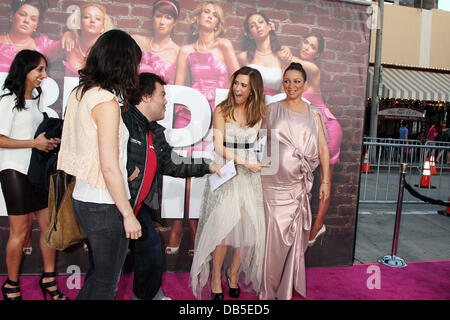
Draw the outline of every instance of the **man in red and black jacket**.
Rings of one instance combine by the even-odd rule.
[[[142,227],[142,237],[137,240],[133,240],[132,247],[134,246],[134,270],[133,299],[157,300],[166,299],[161,289],[161,285],[163,266],[160,238],[153,225],[152,220],[158,220],[160,210],[158,182],[158,175],[166,175],[183,178],[190,177],[200,177],[210,173],[218,173],[222,166],[213,162],[207,163],[208,160],[204,159],[194,161],[188,158],[181,157],[174,152],[166,140],[164,133],[165,128],[156,122],[164,118],[166,102],[164,86],[166,84],[162,78],[152,73],[141,73],[139,79],[139,89],[135,96],[130,100],[132,107],[122,113],[123,120],[129,131],[130,136],[128,141],[127,166],[129,186],[131,197],[130,201],[136,215]]]

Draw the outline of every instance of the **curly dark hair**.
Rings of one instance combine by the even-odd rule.
[[[48,64],[47,60],[45,56],[38,52],[33,50],[21,50],[15,57],[12,63],[8,74],[3,86],[3,90],[8,89],[9,91],[0,96],[0,99],[6,96],[14,94],[16,95],[16,101],[15,108],[20,111],[25,110],[25,87],[26,77],[29,72],[34,69],[38,66],[42,58],[45,62],[47,66]],[[41,88],[37,86],[38,95],[33,99],[39,99],[42,92]]]
[[[113,29],[102,34],[91,48],[87,57],[85,67],[79,71],[80,78],[80,82],[76,89],[81,88],[81,98],[85,92],[94,87],[98,86],[113,93],[122,100],[125,109],[129,108],[129,99],[134,94],[137,89],[138,83],[138,66],[141,60],[142,54],[141,50],[133,38],[127,33],[121,30]]]

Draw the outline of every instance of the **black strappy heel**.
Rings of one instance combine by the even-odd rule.
[[[52,281],[48,282],[43,282],[44,277],[45,278],[55,278],[56,276],[55,272],[44,272],[41,277],[39,283],[39,285],[42,291],[44,299],[45,301],[47,298],[47,294],[50,295],[51,299],[56,300],[68,300],[68,299],[64,294],[60,292],[58,288],[56,290],[50,291],[49,288],[56,286],[57,286],[56,279]]]
[[[21,295],[14,297],[10,297],[7,295],[11,294],[20,293],[20,290],[19,281],[13,281],[8,278],[3,284],[1,288],[1,290],[3,295],[3,299],[6,300],[22,300],[22,299]],[[14,287],[11,288],[4,286],[7,284]]]

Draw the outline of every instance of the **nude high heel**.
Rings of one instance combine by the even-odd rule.
[[[309,240],[308,243],[308,247],[312,247],[315,243],[318,238],[321,237],[321,243],[323,240],[323,238],[326,231],[326,226],[324,225],[323,224],[321,228],[313,240]]]
[[[183,237],[183,232],[180,237],[180,241],[177,247],[174,247],[166,246],[165,253],[168,255],[174,255],[178,253],[181,242]]]

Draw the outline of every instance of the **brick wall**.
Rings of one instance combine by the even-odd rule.
[[[320,59],[320,66],[322,70],[322,88],[324,100],[343,128],[343,139],[341,147],[341,162],[335,167],[332,190],[332,201],[325,221],[329,230],[323,246],[317,245],[308,251],[308,265],[347,265],[352,263],[358,195],[358,190],[364,115],[364,106],[369,45],[368,15],[366,6],[323,0],[246,0],[236,1],[218,0],[225,12],[227,30],[226,37],[232,41],[237,52],[240,48],[244,17],[250,12],[262,11],[275,23],[277,34],[281,44],[289,46],[297,56],[302,36],[312,31],[319,31],[325,38],[325,50]],[[128,0],[102,1],[97,2],[105,5],[117,27],[131,33],[150,34],[152,6],[153,0]],[[59,38],[65,29],[66,11],[70,5],[79,5],[90,1],[58,0],[49,0],[49,7],[40,30],[52,38]],[[174,41],[180,45],[186,44],[188,40],[189,21],[191,17],[191,11],[202,1],[190,0],[180,0],[181,14],[173,36]],[[3,0],[0,4],[0,31],[7,31],[9,16],[9,1]],[[317,206],[317,182],[312,199],[314,214]],[[62,78],[63,70],[51,70],[55,79]]]

